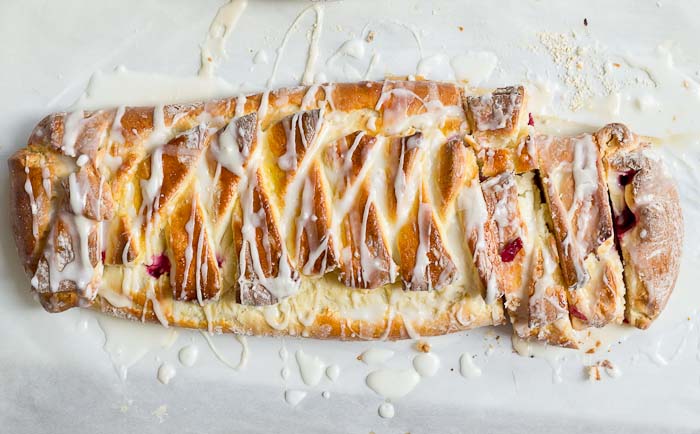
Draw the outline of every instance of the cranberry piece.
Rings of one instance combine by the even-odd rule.
[[[103,250],[101,253],[101,260],[104,264],[106,257],[106,251]]]
[[[585,315],[581,312],[574,306],[569,306],[569,310],[571,315],[576,318],[582,321],[588,321]]]
[[[625,207],[625,208],[620,214],[616,216],[614,222],[617,236],[620,237],[625,233],[634,227],[636,223],[636,217],[629,207]]]
[[[620,173],[618,181],[621,186],[623,186],[623,187],[632,183],[633,179],[637,172],[637,170],[631,169],[630,170]]]
[[[523,246],[521,238],[518,237],[507,244],[500,253],[500,255],[502,262],[507,263],[513,261],[518,252],[522,249]]]
[[[532,113],[528,113],[528,125],[534,127],[535,125],[534,119]]]
[[[220,269],[221,268],[224,262],[224,257],[223,257],[218,254],[216,256],[217,265]]]
[[[161,277],[164,274],[169,273],[171,266],[169,259],[164,253],[159,255],[154,255],[152,258],[152,262],[150,265],[146,265],[147,271],[151,276],[157,279]]]

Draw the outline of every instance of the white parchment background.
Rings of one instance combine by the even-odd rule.
[[[251,354],[245,369],[235,372],[219,362],[198,333],[183,331],[176,334],[145,325],[104,323],[100,328],[95,314],[76,310],[50,316],[31,298],[12,243],[6,209],[0,217],[0,336],[0,432],[103,433],[197,432],[218,433],[261,432],[564,432],[700,432],[700,341],[698,331],[698,176],[700,125],[700,76],[700,1],[519,1],[485,2],[350,1],[321,3],[322,22],[311,11],[301,16],[284,51],[276,52],[289,25],[310,3],[298,1],[251,1],[225,43],[228,54],[215,71],[220,80],[193,80],[200,66],[200,46],[222,1],[67,0],[0,2],[0,153],[3,160],[24,144],[32,128],[46,113],[67,109],[84,91],[91,76],[99,70],[107,74],[94,80],[94,104],[110,83],[126,83],[110,72],[120,64],[135,72],[155,74],[135,81],[163,85],[173,100],[262,89],[268,82],[277,53],[281,59],[274,86],[299,84],[307,61],[310,33],[314,22],[322,27],[315,72],[332,80],[361,80],[375,57],[369,77],[378,80],[386,74],[415,74],[419,66],[430,78],[454,78],[450,61],[459,56],[482,56],[484,65],[496,58],[495,69],[471,71],[472,76],[482,74],[484,87],[526,82],[545,104],[532,110],[541,115],[557,115],[596,126],[609,121],[626,121],[637,132],[658,136],[668,142],[670,165],[681,183],[688,239],[679,286],[661,320],[645,333],[633,333],[623,343],[589,356],[569,355],[563,360],[522,357],[512,353],[508,328],[459,334],[429,340],[442,365],[436,377],[422,380],[412,393],[395,402],[396,417],[381,420],[376,409],[383,400],[364,385],[364,378],[373,368],[356,361],[356,355],[373,346],[396,350],[389,366],[408,368],[415,353],[411,343],[345,343],[271,339],[248,339]],[[292,374],[285,385],[279,373],[284,364],[277,354],[284,345],[292,355],[300,348],[342,368],[340,378],[311,387],[302,384],[293,356],[286,363]],[[113,346],[122,345],[136,361],[124,381],[118,376],[104,344],[105,329]],[[583,366],[607,358],[622,370],[622,376],[593,383],[586,380]],[[459,375],[459,354],[472,352],[484,375],[470,380]],[[371,29],[376,37],[361,53],[333,55],[346,41],[364,37]],[[196,366],[186,369],[177,362],[177,350],[191,342],[201,350]],[[237,361],[241,345],[229,335],[213,339],[224,357]],[[164,93],[130,89],[115,104],[143,103]],[[164,360],[177,368],[177,376],[166,386],[156,380],[156,370]],[[583,64],[567,77],[567,60],[557,57],[563,42]],[[290,407],[283,399],[285,387],[309,392],[297,407]],[[589,84],[582,109],[570,111],[581,76]],[[613,64],[616,86],[606,86],[597,66]],[[1,175],[0,203],[8,203],[7,175]],[[559,45],[546,47],[549,34]],[[327,401],[320,392],[331,392]]]

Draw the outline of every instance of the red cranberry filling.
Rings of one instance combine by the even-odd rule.
[[[582,321],[587,321],[587,319],[585,315],[581,312],[574,306],[569,306],[569,310],[571,315],[576,318]]]
[[[634,227],[636,223],[636,217],[629,207],[625,207],[623,211],[618,215],[615,218],[614,222],[617,236],[620,237],[625,233]]]
[[[218,254],[216,256],[217,265],[220,269],[221,268],[224,262],[224,257],[223,257]]]
[[[534,127],[535,125],[534,119],[532,113],[528,113],[528,125]]]
[[[632,183],[634,177],[638,171],[633,169],[631,169],[624,172],[620,173],[618,181],[621,186],[623,186],[623,187]]]
[[[518,252],[522,249],[523,246],[521,238],[518,237],[507,244],[500,253],[500,255],[502,262],[507,263],[513,261]]]
[[[104,264],[106,257],[106,251],[103,250],[101,253],[101,260]]]
[[[147,271],[151,276],[157,279],[170,271],[171,265],[168,257],[164,253],[159,255],[154,255],[152,258],[152,262],[150,265],[146,265]]]

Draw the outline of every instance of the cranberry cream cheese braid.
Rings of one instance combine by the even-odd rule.
[[[22,263],[44,308],[55,313],[78,305],[122,317],[177,326],[256,335],[295,335],[334,339],[395,339],[442,334],[510,321],[518,336],[576,348],[578,330],[626,321],[646,328],[663,309],[676,279],[682,234],[677,191],[658,156],[622,125],[611,125],[593,134],[570,138],[541,136],[528,121],[525,90],[518,86],[480,92],[447,82],[388,80],[291,88],[207,102],[53,114],[38,123],[26,147],[10,158],[13,231]]]

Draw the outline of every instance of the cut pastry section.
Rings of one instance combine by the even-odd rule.
[[[569,308],[574,326],[578,329],[590,326],[601,327],[611,322],[618,323],[622,321],[624,310],[624,287],[621,262],[615,247],[610,206],[600,150],[593,135],[585,134],[574,137],[549,137],[540,135],[535,138],[538,155],[538,164],[545,194],[550,211],[559,253],[560,263],[565,282],[568,287]]]

